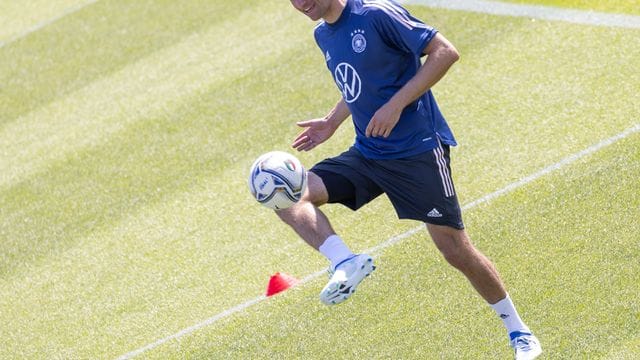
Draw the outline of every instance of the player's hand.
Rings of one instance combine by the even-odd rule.
[[[299,151],[307,151],[311,150],[331,137],[336,129],[326,118],[319,118],[305,121],[297,122],[297,125],[305,129],[293,140],[292,147]]]
[[[380,137],[387,138],[399,120],[403,108],[397,108],[390,102],[388,102],[377,111],[371,119],[365,131],[365,135],[368,137]]]

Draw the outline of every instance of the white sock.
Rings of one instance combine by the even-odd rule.
[[[350,250],[344,243],[339,236],[334,234],[334,235],[329,236],[319,248],[319,250],[331,263],[331,268],[334,269],[336,265],[348,258],[354,255]]]
[[[494,304],[490,305],[496,312],[503,321],[508,333],[510,334],[517,331],[527,333],[531,333],[531,332],[521,319],[516,310],[513,303],[508,294],[505,298]]]

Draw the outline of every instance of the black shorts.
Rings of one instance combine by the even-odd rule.
[[[444,225],[459,229],[464,229],[460,208],[451,177],[449,150],[448,145],[442,145],[437,148],[414,156],[400,159],[377,160],[365,158],[358,150],[353,147],[336,157],[325,159],[309,169],[322,179],[329,196],[329,203],[340,203],[354,210],[358,209],[383,193],[387,195],[400,219],[411,219],[438,225]]]

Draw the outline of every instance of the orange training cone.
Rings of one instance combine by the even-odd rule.
[[[266,296],[271,296],[281,292],[288,289],[293,286],[299,282],[299,280],[289,275],[279,272],[271,276],[267,289]]]

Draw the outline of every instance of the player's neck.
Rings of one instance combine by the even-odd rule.
[[[331,24],[336,22],[340,17],[342,13],[346,6],[347,0],[333,0],[329,8],[323,19],[325,22]]]

